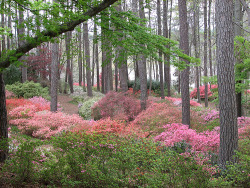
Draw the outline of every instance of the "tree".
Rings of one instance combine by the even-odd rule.
[[[235,22],[234,27],[234,37],[238,36],[242,36],[243,34],[243,29],[242,31],[243,23],[243,17],[242,6],[240,2],[238,0],[234,2],[234,18]],[[237,117],[241,117],[242,115],[242,104],[241,106],[242,100],[242,95],[241,91],[239,91],[236,93],[236,97],[237,113]],[[242,62],[238,61],[238,58],[236,58],[236,63],[238,64]],[[241,74],[238,71],[238,69],[236,69],[236,74]],[[241,80],[238,80],[237,83],[240,84],[241,84]]]
[[[207,77],[207,0],[204,0],[204,76]],[[205,83],[205,107],[208,107],[208,85],[206,80]]]
[[[182,123],[186,125],[190,125],[190,106],[189,87],[189,67],[187,66],[181,73],[181,86],[182,106]],[[180,31],[180,49],[182,49],[183,50],[185,54],[189,54],[189,44],[188,29],[187,14],[187,10],[186,1],[184,0],[178,0],[179,12]],[[190,63],[186,60],[183,60],[187,63],[186,64]]]
[[[216,45],[217,49],[216,54],[217,67],[218,75],[217,73],[218,83],[219,106],[220,116],[220,141],[219,158],[219,162],[222,168],[224,168],[227,162],[235,162],[234,156],[235,152],[238,148],[238,133],[237,122],[236,105],[235,88],[234,65],[234,40],[233,17],[233,0],[216,0],[216,30],[217,36]]]
[[[199,53],[198,46],[197,41],[198,43],[199,28],[199,24],[198,19],[199,21],[199,5],[198,3],[197,0],[196,0],[192,3],[194,3],[194,19],[193,17],[194,25],[193,32],[194,38],[193,45],[194,43],[195,53],[195,57],[198,58],[199,58],[200,54]],[[196,79],[197,96],[197,98],[199,103],[201,103],[200,92],[199,86],[200,88],[199,79],[199,68],[200,67],[196,66],[196,73],[195,71],[196,77],[195,75]],[[197,3],[198,5],[197,7]]]
[[[161,5],[160,0],[157,0],[157,12],[158,28],[158,34],[159,36],[162,35],[162,25],[161,21],[162,23],[161,18]],[[157,62],[159,63],[159,67],[160,81],[160,82],[161,98],[163,99],[165,98],[164,93],[164,89],[163,74],[163,66],[161,61]],[[160,50],[159,55],[159,57],[162,58],[162,53]]]
[[[1,53],[0,56],[0,97],[1,101],[0,106],[0,136],[1,140],[6,138],[8,138],[7,119],[6,105],[5,96],[5,89],[3,80],[2,75],[2,70],[10,66],[10,64],[17,64],[17,60],[32,49],[40,45],[41,43],[49,41],[54,37],[56,37],[68,31],[71,31],[78,25],[89,19],[89,18],[94,16],[111,5],[118,0],[105,0],[92,7],[87,9],[80,15],[77,12],[78,18],[75,17],[60,24],[56,23],[51,27],[46,28],[44,31],[38,33],[38,35],[29,37],[29,40],[25,41],[25,42],[15,49],[7,52],[5,54]],[[7,157],[7,152],[3,153],[1,150],[0,155],[0,159],[2,163]],[[6,144],[5,146],[7,149],[8,147]]]
[[[89,44],[88,29],[88,25],[87,20],[83,25],[84,32],[84,36],[85,50],[86,65],[87,87],[87,94],[90,98],[91,97],[93,96],[92,91],[91,77],[90,62],[90,49]]]
[[[52,112],[56,112],[57,110],[57,100],[58,82],[58,62],[59,56],[58,52],[59,50],[59,46],[57,42],[53,42],[55,43],[52,43],[52,48],[51,46],[52,54],[51,71],[51,93],[50,91],[51,99],[51,104],[50,108]]]
[[[147,93],[147,78],[146,63],[146,59],[145,55],[141,54],[139,56],[138,62],[138,66],[140,82],[141,98],[140,96],[141,106],[141,110],[145,110],[146,109]],[[144,6],[144,0],[139,0],[139,15],[141,19],[145,19],[145,14],[143,4]],[[143,23],[140,24],[143,25]]]

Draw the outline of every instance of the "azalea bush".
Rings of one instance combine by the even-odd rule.
[[[5,90],[5,93],[6,99],[12,98],[16,97],[14,93],[7,90]]]
[[[211,85],[211,88],[210,90],[210,86],[208,83],[208,97],[210,97],[214,94],[213,93],[211,90],[212,88],[212,90],[218,88],[218,86],[216,85]],[[200,93],[200,98],[203,99],[205,98],[205,85],[199,87]],[[197,98],[197,88],[193,88],[195,89],[190,93],[190,97],[193,98]]]
[[[14,125],[18,127],[21,131],[21,133],[38,138],[44,139],[53,136],[60,134],[63,131],[68,131],[76,126],[80,125],[86,128],[89,125],[87,121],[82,120],[82,118],[77,115],[68,115],[62,112],[54,112],[46,111],[42,111],[40,112],[31,114],[31,112],[26,115],[30,117],[28,118],[21,118],[9,121],[9,124],[13,126]]]
[[[140,101],[132,96],[125,93],[109,92],[100,100],[96,103],[94,105],[92,108],[92,117],[96,120],[103,118],[107,118],[109,117],[112,119],[130,121],[134,119],[140,112]]]
[[[178,106],[181,106],[182,103],[182,99],[180,98],[166,97],[164,98],[167,99],[167,100],[172,102],[174,104]],[[193,100],[190,100],[190,106],[200,107],[201,105],[201,104]]]
[[[21,99],[14,98],[10,98],[12,99],[6,99],[6,107],[8,112],[15,108],[19,106],[30,105],[34,104],[33,103],[27,99],[19,98]]]
[[[201,133],[197,133],[196,130],[190,129],[189,129],[188,125],[184,125],[180,123],[174,123],[170,124],[167,124],[162,127],[166,130],[154,138],[156,142],[157,141],[161,141],[164,145],[169,146],[174,146],[174,144],[183,141],[191,145],[193,150],[196,151],[208,152],[209,151],[216,152],[217,154],[219,147],[219,143],[220,139],[219,134],[217,131],[206,131]]]

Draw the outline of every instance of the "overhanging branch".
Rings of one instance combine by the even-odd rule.
[[[85,12],[80,19],[71,21],[58,26],[56,29],[43,31],[40,36],[38,36],[34,37],[32,41],[27,42],[23,45],[12,51],[6,55],[1,55],[0,64],[0,69],[7,68],[13,62],[11,61],[15,61],[18,59],[24,54],[28,52],[32,49],[40,45],[41,43],[49,41],[50,39],[58,36],[68,31],[73,31],[76,26],[80,24],[92,17],[96,15],[117,1],[118,0],[104,0],[104,1],[95,7],[92,8]]]

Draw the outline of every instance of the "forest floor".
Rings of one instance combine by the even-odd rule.
[[[78,106],[75,104],[71,103],[72,99],[69,95],[58,95],[58,102],[59,102],[61,107],[63,107],[63,112],[67,113],[68,114],[78,114]]]

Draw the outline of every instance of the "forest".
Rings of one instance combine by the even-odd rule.
[[[249,85],[250,69],[250,4],[248,0],[80,0],[0,0],[0,187],[126,187],[130,188],[139,187],[250,187],[250,89]]]

